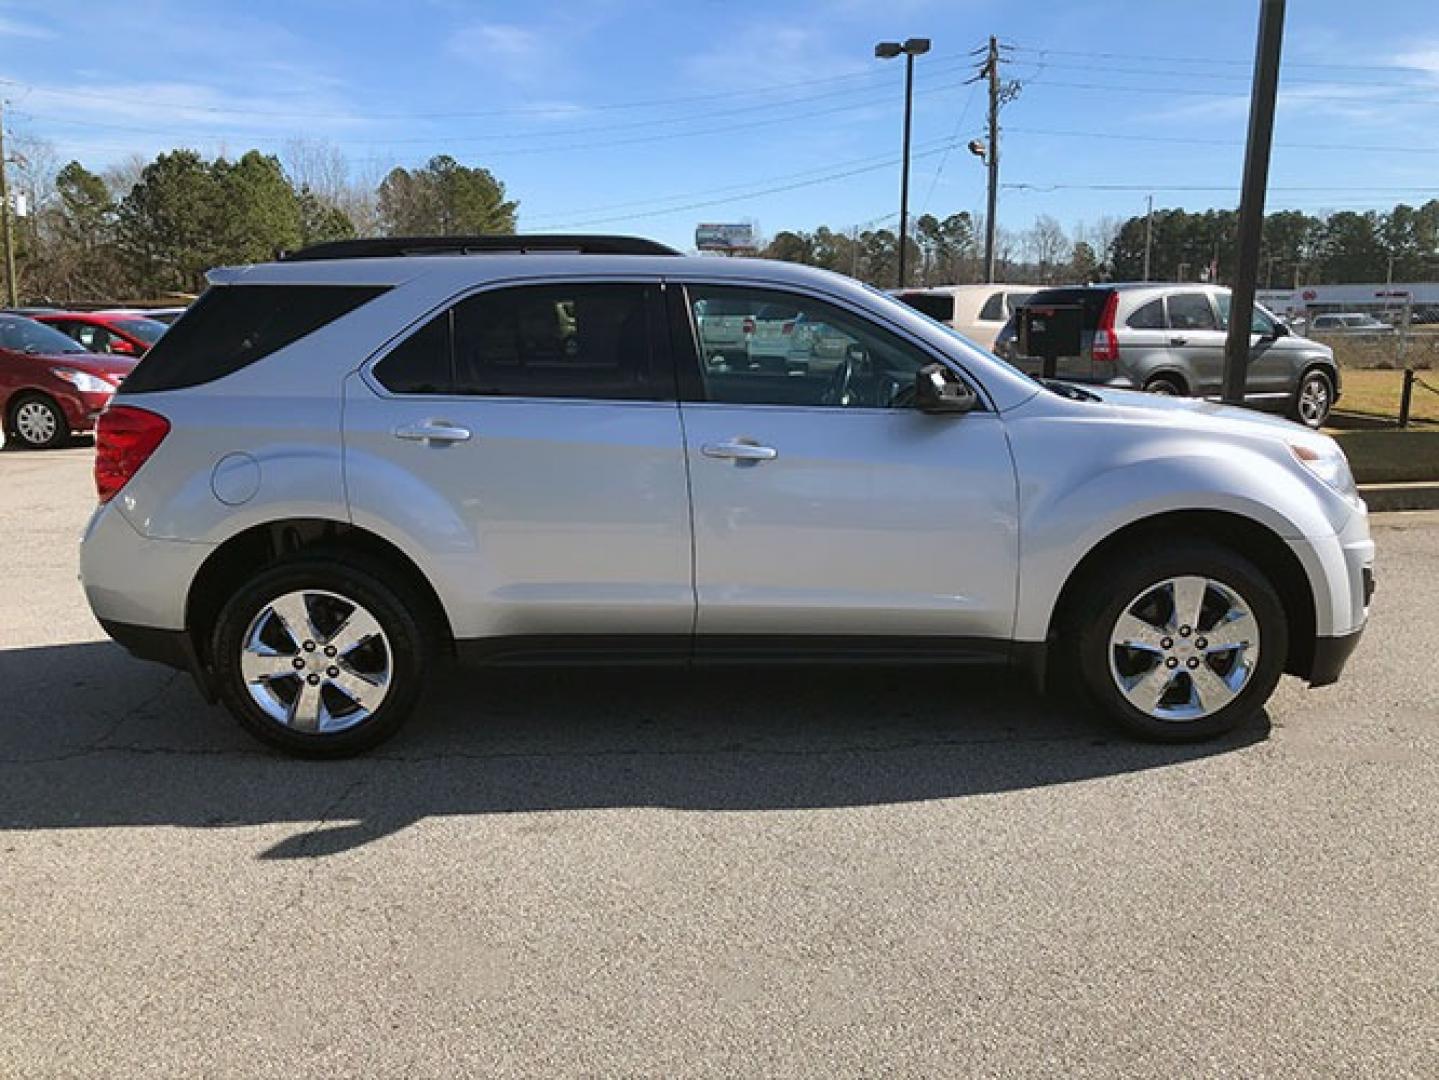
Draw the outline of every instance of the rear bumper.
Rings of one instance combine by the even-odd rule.
[[[103,619],[99,619],[102,629],[117,643],[138,659],[158,663],[190,674],[205,700],[212,703],[216,700],[210,682],[209,675],[198,657],[190,634],[182,630],[168,630]]]

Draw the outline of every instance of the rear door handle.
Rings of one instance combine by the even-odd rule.
[[[776,449],[749,442],[737,441],[705,444],[701,450],[705,457],[734,460],[740,462],[753,462],[773,460],[778,456]]]
[[[409,425],[403,425],[393,429],[393,435],[397,438],[410,441],[422,441],[446,443],[467,441],[473,436],[469,429],[443,421],[435,420]]]

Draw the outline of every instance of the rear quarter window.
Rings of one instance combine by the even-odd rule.
[[[212,287],[158,340],[125,381],[126,394],[185,388],[205,384],[245,368],[332,322],[386,291],[386,287],[341,285],[229,285]]]

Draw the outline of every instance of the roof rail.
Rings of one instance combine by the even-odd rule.
[[[608,254],[677,256],[679,251],[645,238],[607,235],[537,235],[440,236],[367,238],[320,243],[279,255],[281,261],[304,261],[430,255],[462,255],[497,252],[565,252],[583,254]]]

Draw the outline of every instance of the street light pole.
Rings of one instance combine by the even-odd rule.
[[[913,64],[915,57],[929,51],[931,43],[928,38],[910,38],[903,42],[883,42],[876,45],[874,52],[877,58],[888,59],[903,54],[906,60],[905,75],[905,93],[903,125],[899,231],[898,238],[898,285],[901,289],[907,284],[906,265],[908,233],[908,206],[912,112],[913,78]]]

